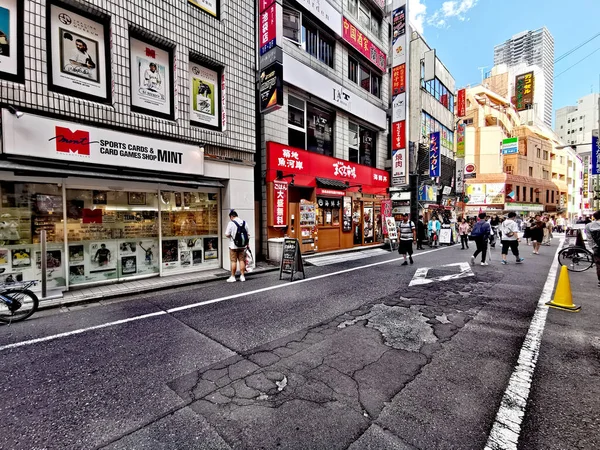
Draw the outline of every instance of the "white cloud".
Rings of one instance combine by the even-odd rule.
[[[437,10],[434,14],[427,18],[427,24],[440,28],[444,28],[449,26],[447,18],[456,18],[461,21],[468,20],[466,13],[477,5],[478,0],[452,0],[450,1],[445,1],[439,10]]]
[[[424,25],[426,17],[426,5],[420,0],[408,0],[409,22],[420,34],[423,34],[424,29]]]

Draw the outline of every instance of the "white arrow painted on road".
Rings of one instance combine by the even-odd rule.
[[[444,265],[436,267],[426,268],[418,268],[408,286],[411,286],[429,284],[431,283],[452,280],[466,277],[475,276],[469,264],[465,262],[460,263],[456,263]],[[426,278],[429,270],[437,268],[443,268],[446,267],[459,267],[460,273],[453,274],[430,278]]]

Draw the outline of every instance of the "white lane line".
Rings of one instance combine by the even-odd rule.
[[[0,346],[0,351],[46,342],[87,332],[135,321],[182,311],[247,296],[278,289],[290,287],[289,283],[282,284],[268,287],[205,301],[153,313],[136,316],[130,318],[67,332],[29,340]],[[331,273],[294,281],[293,284],[296,284],[313,281],[358,270],[374,267],[380,265],[393,263],[404,259],[400,257],[389,260],[377,262],[362,266],[343,270]],[[416,257],[429,253],[445,249],[450,247],[439,248],[412,255]]]
[[[556,251],[548,276],[540,297],[527,334],[523,343],[516,366],[509,380],[508,386],[504,394],[486,445],[484,450],[516,450],[526,409],[527,402],[531,388],[535,368],[539,353],[548,310],[546,304],[551,298],[554,288],[558,266],[558,253],[562,248],[563,239],[561,239]]]

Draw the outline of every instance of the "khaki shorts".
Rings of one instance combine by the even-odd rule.
[[[236,261],[241,261],[241,262],[245,261],[245,253],[246,249],[244,248],[240,248],[242,249],[229,249],[230,260],[231,262]]]

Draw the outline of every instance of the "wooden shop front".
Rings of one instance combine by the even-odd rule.
[[[267,238],[293,237],[299,239],[303,253],[317,252],[350,248],[357,246],[380,244],[383,240],[381,214],[381,201],[388,199],[389,175],[386,171],[318,154],[268,141],[267,148],[266,191],[267,205]]]

